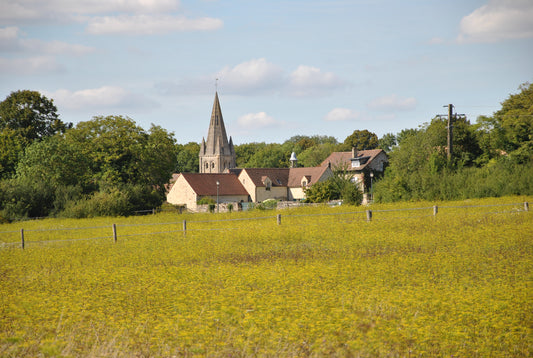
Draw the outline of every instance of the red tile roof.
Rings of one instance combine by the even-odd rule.
[[[217,181],[219,182],[218,193],[221,196],[244,195],[248,195],[248,193],[236,176],[230,173],[217,174],[203,173],[183,173],[181,174],[197,194],[201,196],[213,196],[217,195]]]
[[[294,168],[290,168],[289,180],[288,185],[290,187],[301,187],[301,181],[304,176],[309,180],[308,185],[312,185],[317,182],[324,173],[328,168],[327,165],[323,167],[310,167]]]
[[[264,187],[265,185],[263,181],[263,177],[268,177],[272,182],[272,186],[275,187],[284,186],[285,188],[288,184],[289,178],[289,168],[244,168],[243,171],[245,171],[248,175],[256,187]]]

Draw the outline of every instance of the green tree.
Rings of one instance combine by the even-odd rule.
[[[53,187],[66,186],[80,186],[85,191],[89,191],[94,190],[94,186],[91,186],[92,176],[89,159],[80,149],[72,143],[65,140],[64,136],[56,135],[40,141],[36,141],[27,147],[24,154],[18,163],[16,173],[18,178],[46,182]]]
[[[81,122],[65,133],[65,140],[80,151],[82,155],[88,159],[90,169],[94,180],[101,186],[115,186],[119,184],[133,184],[150,185],[162,189],[168,181],[175,166],[176,150],[175,140],[172,135],[160,127],[153,125],[148,133],[140,127],[130,118],[119,116],[98,116],[89,121]]]
[[[67,129],[71,127],[72,123],[65,123],[60,120],[57,113],[57,109],[52,100],[50,100],[36,91],[24,90],[12,92],[4,101],[0,102],[0,129],[9,128],[17,131],[24,137],[31,141],[53,135],[56,133],[63,133]]]
[[[36,140],[40,140],[58,133],[62,133],[67,129],[71,127],[72,123],[64,123],[60,120],[55,106],[52,101],[35,91],[23,90],[10,93],[4,101],[0,102],[0,178],[8,178],[13,174],[18,160],[27,146]]]
[[[522,163],[529,161],[533,158],[533,84],[525,83],[519,87],[520,93],[509,95],[509,98],[502,103],[502,108],[493,115],[503,129],[505,141],[505,149],[517,162]]]
[[[374,149],[378,148],[379,144],[378,138],[376,134],[371,132],[367,130],[355,130],[352,134],[345,139],[343,143],[340,147],[340,150],[346,151],[351,150],[354,146],[356,150],[367,150]]]
[[[398,144],[397,141],[396,136],[392,133],[387,133],[384,135],[378,140],[379,144],[379,148],[383,149],[387,153],[391,151]]]
[[[194,142],[190,142],[184,145],[178,144],[177,147],[177,163],[176,167],[175,172],[182,173],[195,173],[199,172],[199,160],[200,144]]]
[[[298,162],[301,166],[308,167],[312,167],[320,165],[336,148],[336,144],[328,143],[324,143],[309,148],[298,154],[297,153]]]
[[[23,152],[29,141],[16,131],[10,128],[5,128],[0,131],[0,179],[5,179],[10,177],[15,171],[16,166],[20,156]]]
[[[325,181],[316,183],[309,188],[305,189],[306,202],[314,202],[316,203],[325,202],[342,199],[344,204],[351,205],[360,205],[362,201],[363,196],[357,184],[351,181],[351,176],[347,174],[343,168],[335,168],[334,175]]]
[[[252,143],[248,143],[235,146],[236,160],[236,166],[242,168],[246,167],[250,167],[249,163],[252,157],[258,152],[264,149],[268,145],[263,142],[257,143],[256,141]]]
[[[247,167],[264,168],[286,168],[290,165],[289,161],[292,149],[292,146],[288,144],[281,145],[276,143],[268,144],[256,152],[252,156],[246,164]]]

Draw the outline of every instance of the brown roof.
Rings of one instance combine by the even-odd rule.
[[[256,187],[264,187],[264,177],[268,177],[272,182],[272,187],[281,186],[287,186],[289,179],[289,168],[246,168],[242,170],[248,174],[248,175]]]
[[[367,165],[371,163],[374,158],[382,152],[385,152],[381,149],[374,149],[370,150],[365,150],[357,151],[355,158],[370,157],[367,161],[358,167],[354,168],[351,165],[351,160],[353,157],[351,151],[347,152],[334,152],[329,155],[321,164],[321,166],[327,166],[330,164],[333,169],[340,166],[347,166],[347,170],[363,170]]]
[[[289,180],[288,185],[290,187],[301,187],[301,181],[304,176],[309,180],[308,185],[312,185],[317,182],[324,173],[328,168],[327,165],[323,167],[310,167],[294,168],[290,168]]]
[[[217,181],[219,182],[218,191],[218,195],[222,196],[241,195],[248,195],[248,193],[236,176],[230,173],[213,174],[209,173],[183,173],[181,174],[197,194],[201,196],[213,196],[217,195]]]

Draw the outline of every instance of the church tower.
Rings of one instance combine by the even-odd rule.
[[[234,148],[232,138],[228,141],[217,92],[216,91],[208,133],[207,142],[203,137],[200,149],[199,158],[199,173],[222,173],[225,169],[236,168],[236,157]]]

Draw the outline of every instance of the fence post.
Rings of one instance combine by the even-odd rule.
[[[277,214],[277,224],[280,225],[281,225],[281,214]]]
[[[183,220],[183,236],[186,236],[187,227],[187,223],[186,220]]]
[[[113,233],[113,237],[115,244],[117,241],[117,235],[116,228],[116,224],[114,224],[112,225]]]
[[[529,211],[529,206],[528,202],[524,202],[524,209],[525,211]]]
[[[368,223],[369,222],[372,220],[372,211],[370,210],[366,210],[366,215]]]
[[[438,212],[438,206],[436,205],[434,206],[433,207],[433,216],[436,216]]]
[[[24,251],[25,246],[24,233],[24,229],[21,229],[21,247]]]

